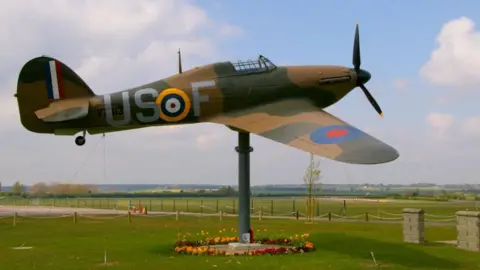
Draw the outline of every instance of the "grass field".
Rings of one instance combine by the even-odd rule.
[[[476,210],[480,209],[480,202],[472,201],[441,202],[408,200],[379,200],[379,202],[355,201],[346,201],[346,213],[343,212],[344,200],[337,200],[319,199],[317,214],[322,215],[329,212],[333,214],[353,216],[365,214],[367,212],[372,215],[384,215],[392,214],[396,215],[401,214],[402,209],[407,207],[424,209],[428,215],[436,215],[451,216],[460,210]],[[160,199],[156,198],[152,199],[130,199],[130,204],[138,206],[140,203],[150,211],[179,211],[192,212],[215,213],[221,210],[227,213],[237,213],[238,201],[232,198],[213,199],[209,198],[199,199],[170,199]],[[0,204],[31,205],[81,207],[109,209],[115,208],[122,210],[128,209],[129,199],[74,199],[60,199],[0,200]],[[252,207],[252,212],[255,213],[261,210],[264,215],[286,215],[291,214],[297,210],[301,213],[306,212],[306,200],[302,198],[291,199],[287,198],[254,198],[251,203]]]
[[[270,234],[283,230],[287,234],[309,233],[318,250],[305,254],[255,257],[216,257],[177,255],[172,252],[171,248],[177,237],[177,233],[189,232],[194,235],[202,230],[209,231],[211,235],[217,234],[218,230],[236,228],[237,220],[233,218],[226,218],[220,223],[216,217],[192,217],[182,216],[178,222],[172,217],[157,217],[133,216],[130,224],[125,216],[117,219],[88,218],[80,217],[77,224],[74,224],[71,217],[61,218],[19,218],[15,227],[12,226],[12,217],[0,219],[0,261],[1,269],[96,269],[102,266],[105,248],[107,252],[107,262],[111,264],[108,268],[115,269],[264,269],[272,267],[276,269],[367,269],[374,268],[370,252],[374,253],[377,262],[383,269],[478,269],[480,265],[480,256],[476,253],[460,250],[453,246],[433,243],[438,240],[456,240],[456,230],[454,226],[427,226],[425,236],[429,243],[424,245],[406,244],[402,243],[402,226],[397,224],[323,222],[316,224],[306,224],[302,221],[280,220],[252,220],[252,227],[260,232],[255,235]],[[23,245],[34,247],[28,250],[16,250],[11,248]]]

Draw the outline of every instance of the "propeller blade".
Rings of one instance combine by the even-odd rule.
[[[352,63],[354,67],[355,70],[357,70],[360,68],[361,64],[361,60],[359,34],[359,27],[357,22],[355,33],[354,43],[353,52],[353,56]]]
[[[353,52],[352,62],[354,69],[357,74],[357,79],[356,83],[358,87],[360,87],[371,104],[380,116],[383,117],[383,113],[380,107],[376,101],[364,85],[364,83],[369,81],[371,77],[370,73],[364,70],[360,69],[361,63],[360,43],[359,32],[359,27],[358,22],[356,25],[354,41]]]
[[[374,108],[381,117],[383,117],[383,113],[380,107],[376,101],[367,89],[363,84],[359,85],[359,86],[363,91],[369,101]]]

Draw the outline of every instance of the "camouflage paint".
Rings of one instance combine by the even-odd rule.
[[[50,57],[42,56],[28,61],[20,71],[17,89],[17,97],[22,125],[29,131],[61,135],[72,135],[82,131],[92,134],[115,132],[152,126],[187,124],[207,122],[222,124],[233,129],[253,133],[298,149],[339,161],[357,164],[374,164],[388,162],[398,158],[398,152],[390,146],[361,131],[361,136],[352,137],[347,140],[329,143],[313,139],[312,134],[320,128],[335,125],[350,127],[348,124],[322,110],[340,100],[357,86],[357,70],[339,66],[291,66],[277,67],[259,72],[237,72],[231,62],[219,62],[188,70],[163,79],[137,87],[109,94],[97,96],[71,69],[59,61]],[[48,98],[45,72],[41,69],[50,61],[55,61],[59,78],[61,78],[64,98],[56,101]],[[58,122],[44,122],[36,115],[64,115],[68,109],[76,106],[80,111],[88,107],[88,115],[80,119]],[[171,101],[165,102],[165,98]]]

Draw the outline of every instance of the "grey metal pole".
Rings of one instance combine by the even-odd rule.
[[[238,146],[234,149],[238,152],[239,160],[238,183],[239,191],[238,216],[239,222],[239,226],[238,235],[240,243],[249,243],[250,217],[250,152],[254,151],[250,144],[250,134],[245,132],[238,132]]]

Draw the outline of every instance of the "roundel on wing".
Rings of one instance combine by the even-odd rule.
[[[321,127],[314,131],[310,136],[310,140],[315,143],[320,144],[336,144],[356,139],[360,137],[365,134],[363,132],[351,126],[341,125],[336,125],[334,126],[327,126]]]
[[[168,122],[177,122],[183,120],[187,116],[189,112],[191,107],[191,103],[189,98],[187,94],[181,90],[176,88],[170,88],[162,91],[156,99],[156,103],[160,109],[160,118]]]

